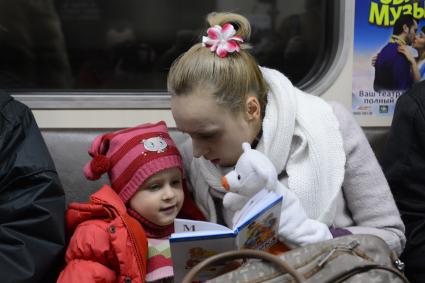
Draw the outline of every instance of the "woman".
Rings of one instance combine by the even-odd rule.
[[[291,232],[284,229],[282,223],[296,219],[298,215],[282,212],[279,234],[280,240],[293,247],[352,233],[366,233],[376,235],[384,239],[393,250],[400,254],[405,244],[404,227],[384,176],[364,134],[351,115],[341,106],[335,103],[329,104],[317,97],[306,94],[294,87],[286,77],[277,71],[259,67],[254,59],[246,50],[251,26],[245,17],[229,13],[211,13],[207,19],[211,27],[203,38],[203,43],[196,44],[173,63],[168,78],[168,90],[172,93],[171,108],[178,129],[190,135],[191,139],[182,149],[184,161],[197,203],[212,222],[224,222],[230,227],[235,212],[222,206],[222,199],[225,192],[219,179],[234,166],[242,152],[241,142],[246,142],[269,157],[278,172],[280,181],[296,194],[307,215],[318,228],[301,237],[294,237]]]
[[[418,56],[415,58],[409,50],[408,46],[399,46],[398,51],[403,54],[404,54],[407,59],[411,64],[412,73],[413,73],[414,82],[418,82],[425,79],[425,26],[422,27],[420,32],[416,35],[415,40],[412,45],[413,48],[417,50]]]

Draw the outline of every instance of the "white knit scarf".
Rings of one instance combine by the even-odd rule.
[[[261,68],[262,73],[270,88],[263,125],[263,134],[258,145],[257,149],[269,157],[278,172],[286,171],[288,178],[288,186],[299,198],[308,216],[330,226],[335,216],[335,200],[340,191],[344,176],[345,155],[338,121],[329,104],[317,97],[305,93],[294,87],[290,81],[278,71],[266,68]],[[203,158],[193,159],[190,170],[199,171],[203,178],[194,172],[198,176],[197,180],[192,180],[198,194],[196,198],[208,206],[210,220],[215,221],[215,210],[212,206],[212,201],[208,186],[223,193],[224,191],[220,181],[223,171],[216,167],[210,162]]]

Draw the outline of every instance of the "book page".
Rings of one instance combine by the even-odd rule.
[[[219,238],[228,237],[235,238],[235,232],[227,227],[222,225],[210,222],[192,220],[186,219],[182,219],[176,218],[174,224],[175,232],[171,234],[170,238],[170,242],[181,241],[191,241],[200,239],[211,238]]]
[[[263,189],[258,192],[250,199],[248,201],[239,212],[238,211],[236,216],[235,214],[235,218],[233,221],[234,225],[234,229],[244,221],[248,220],[248,215],[252,210],[256,204],[257,204],[267,196],[269,191]]]
[[[282,201],[283,197],[274,192],[270,192],[262,195],[262,199],[252,205],[252,208],[248,211],[246,215],[239,224],[237,228],[237,233],[236,244],[239,249],[243,248],[264,250],[270,247],[278,241],[278,232],[281,213]]]
[[[253,196],[245,205],[239,213],[238,221],[237,219],[234,230],[238,228],[243,225],[257,215],[264,212],[265,209],[270,206],[276,202],[282,202],[283,197],[279,194],[273,191],[269,191],[265,189],[263,189]]]
[[[232,230],[225,226],[215,223],[210,222],[193,220],[176,218],[174,222],[174,229],[175,233],[185,232],[206,231],[211,231],[232,231]]]
[[[181,282],[185,274],[194,266],[205,259],[216,254],[235,249],[235,237],[226,238],[207,238],[188,241],[183,241],[171,242],[171,251],[173,263],[174,277],[174,282]],[[203,281],[214,277],[220,274],[225,267],[225,263],[218,263],[218,264],[210,267],[200,273],[196,280]]]

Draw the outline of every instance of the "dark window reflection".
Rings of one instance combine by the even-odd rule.
[[[260,64],[281,70],[295,83],[301,81],[310,71],[324,49],[326,36],[325,23],[327,7],[327,0],[281,1],[274,0],[216,1],[182,0],[178,1],[106,0],[0,0],[0,73],[2,86],[9,89],[56,90],[129,90],[164,91],[166,87],[166,75],[171,62],[194,43],[199,41],[205,26],[204,19],[206,14],[212,11],[234,11],[245,15],[251,22],[253,29],[251,42],[254,47],[252,52],[257,58]]]
[[[0,0],[0,82],[3,88],[73,88],[71,69],[60,20],[56,11],[53,1],[43,0]]]

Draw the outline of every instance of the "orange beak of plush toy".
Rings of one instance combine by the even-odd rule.
[[[226,177],[224,175],[221,180],[222,186],[227,190],[225,191],[229,191],[230,190],[228,182]]]

